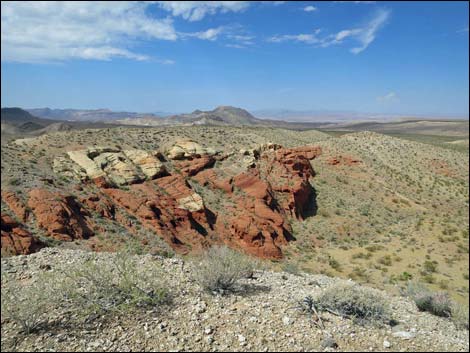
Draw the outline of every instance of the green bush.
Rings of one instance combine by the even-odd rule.
[[[255,262],[247,256],[223,246],[214,246],[196,259],[195,270],[195,279],[202,288],[211,293],[225,294],[227,292],[235,291],[239,280],[251,276],[255,268]]]

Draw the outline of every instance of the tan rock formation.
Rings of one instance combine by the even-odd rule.
[[[176,142],[166,150],[166,154],[170,160],[179,160],[192,157],[206,155],[214,155],[216,151],[210,148],[205,148],[195,142],[191,140],[182,140]]]

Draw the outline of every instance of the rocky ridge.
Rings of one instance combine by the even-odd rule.
[[[294,239],[288,218],[302,219],[316,211],[311,207],[315,195],[309,180],[314,174],[310,161],[322,153],[319,147],[284,148],[277,144],[267,143],[250,150],[243,150],[238,153],[226,153],[202,146],[191,140],[179,140],[157,151],[149,151],[137,149],[122,149],[117,146],[96,146],[78,150],[70,150],[54,159],[52,165],[53,172],[59,176],[76,179],[82,185],[77,187],[85,194],[78,198],[71,192],[66,194],[44,188],[27,189],[26,201],[11,192],[2,193],[2,198],[20,222],[34,222],[47,236],[62,241],[92,238],[100,228],[92,216],[93,211],[109,222],[117,222],[132,232],[136,226],[132,219],[138,220],[139,224],[163,239],[177,252],[186,253],[201,250],[213,244],[224,244],[264,258],[282,258],[282,247]],[[2,232],[2,248],[11,253],[29,253],[28,247],[7,249],[15,233]],[[216,194],[219,200],[208,205],[205,199],[215,199]]]
[[[2,348],[20,351],[41,351],[45,350],[66,351],[284,351],[469,351],[468,331],[458,330],[450,320],[419,311],[409,299],[384,293],[395,321],[394,326],[362,326],[349,319],[322,312],[324,329],[314,326],[309,316],[295,309],[297,302],[308,296],[317,296],[333,285],[347,281],[320,275],[301,274],[297,275],[282,272],[256,271],[251,279],[245,279],[242,284],[251,290],[227,296],[213,296],[203,291],[194,280],[195,267],[181,259],[145,255],[136,258],[140,266],[155,262],[162,270],[162,279],[174,298],[172,305],[159,310],[142,311],[137,315],[118,315],[107,321],[98,317],[87,323],[64,326],[60,324],[68,314],[57,308],[48,312],[49,323],[57,326],[52,330],[44,330],[19,338],[17,325],[2,316]],[[32,255],[2,258],[2,289],[22,280],[34,281],[41,274],[46,272],[53,276],[65,264],[78,267],[91,258],[88,252],[53,249],[48,248]],[[99,265],[112,261],[116,254],[100,253],[97,260]]]

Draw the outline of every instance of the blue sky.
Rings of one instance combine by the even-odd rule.
[[[162,111],[179,112],[213,108],[219,105],[233,105],[251,110],[281,108],[285,109],[349,111],[391,114],[425,114],[435,116],[469,116],[469,59],[468,2],[186,2],[53,3],[2,2],[1,101],[4,106],[92,109],[99,108],[144,112]]]

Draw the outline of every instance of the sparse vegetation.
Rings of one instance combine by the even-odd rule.
[[[319,309],[333,312],[342,316],[349,317],[355,321],[361,323],[387,323],[391,320],[389,306],[381,293],[374,289],[351,284],[340,284],[327,288],[316,300]]]
[[[53,273],[43,272],[28,283],[24,284],[15,283],[6,289],[2,288],[2,316],[17,323],[24,334],[29,334],[49,323],[49,310],[60,308],[84,319],[94,316],[100,316],[112,313],[117,314],[127,314],[138,309],[150,309],[155,310],[171,300],[169,289],[160,281],[158,265],[139,267],[136,259],[127,254],[123,253],[113,257],[113,261],[98,261],[98,255],[91,253],[88,260],[76,267],[69,265],[62,264],[60,269]]]
[[[22,334],[29,334],[35,332],[43,324],[47,321],[47,316],[48,310],[57,303],[54,299],[56,296],[56,280],[47,273],[43,273],[27,283],[23,283],[17,282],[7,288],[2,287],[1,300],[1,316],[16,323],[20,328]]]
[[[159,270],[157,266],[143,268],[138,265],[135,258],[128,254],[122,253],[105,263],[98,263],[96,255],[92,255],[88,260],[79,267],[73,270],[65,269],[63,273],[64,279],[61,286],[64,295],[80,313],[85,315],[96,314],[100,315],[114,312],[125,313],[140,308],[157,308],[161,305],[169,302],[170,298],[169,289],[159,279]]]
[[[236,251],[230,249],[224,246],[214,246],[209,249],[201,256],[196,259],[194,264],[195,268],[195,278],[198,284],[204,289],[212,293],[223,294],[239,289],[238,284],[239,280],[251,276],[255,268],[255,262],[250,258]]]
[[[418,283],[410,282],[407,288],[407,294],[413,299],[417,306],[419,310],[423,311],[427,311],[437,316],[450,317],[452,312],[452,302],[447,293],[445,292],[434,292],[429,291],[426,287]]]

